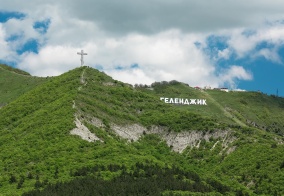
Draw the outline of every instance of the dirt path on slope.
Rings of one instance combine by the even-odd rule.
[[[239,119],[229,112],[221,105],[213,98],[206,92],[205,91],[203,92],[207,99],[214,104],[224,112],[225,116],[231,119],[239,125],[243,127],[247,127],[247,125],[241,121]]]
[[[85,80],[85,70],[88,68],[86,68],[82,71],[80,79],[80,82],[82,85],[78,87],[78,90],[81,90],[83,86],[86,86],[87,84],[87,82]]]
[[[82,72],[80,80],[81,84],[85,84],[85,76],[84,76],[86,68],[82,71]]]

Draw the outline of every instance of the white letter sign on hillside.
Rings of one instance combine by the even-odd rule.
[[[172,98],[160,97],[160,100],[166,102],[164,103],[174,104],[189,105],[207,105],[206,100],[207,99],[192,99],[176,98]]]

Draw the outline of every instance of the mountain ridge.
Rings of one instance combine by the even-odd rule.
[[[21,95],[39,85],[45,82],[49,78],[43,78],[31,76],[30,74],[24,71],[17,69],[11,67],[3,64],[0,64],[0,87],[1,85],[0,92],[0,108],[5,105],[19,97]]]
[[[145,178],[151,180],[154,175],[143,176],[149,171],[145,167],[153,168],[158,167],[166,172],[168,168],[173,174],[175,165],[185,172],[193,172],[199,176],[203,185],[196,179],[191,179],[177,170],[176,176],[177,184],[186,181],[188,189],[173,188],[167,191],[163,188],[161,194],[174,194],[178,195],[201,194],[215,195],[226,194],[252,195],[265,194],[282,194],[284,190],[282,186],[284,173],[283,140],[283,98],[274,97],[255,92],[238,92],[200,91],[178,82],[166,83],[156,83],[151,89],[131,86],[113,79],[102,72],[86,66],[74,69],[59,76],[47,79],[23,93],[15,95],[12,101],[0,109],[0,145],[3,150],[0,154],[1,164],[0,192],[6,195],[18,195],[24,193],[38,194],[54,190],[53,185],[65,187],[57,183],[80,183],[79,178],[88,179],[88,175],[101,179],[100,183],[110,182],[115,188],[115,180],[121,177],[133,179],[128,184],[135,183],[135,173],[136,179]],[[166,104],[159,99],[164,96],[185,98],[190,97],[207,99],[207,106],[192,105],[188,106]],[[79,135],[70,135],[75,128],[88,131],[84,140]],[[197,189],[191,187],[194,182],[199,187],[205,185],[209,189]],[[102,141],[94,140],[93,134]],[[85,190],[92,189],[85,186]]]

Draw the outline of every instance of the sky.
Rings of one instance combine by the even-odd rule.
[[[24,1],[20,0],[0,1],[0,62],[26,71],[35,76],[55,76],[80,66],[80,56],[76,53],[84,50],[88,55],[84,56],[85,65],[90,66],[103,71],[115,79],[132,84],[150,84],[156,81],[167,81],[176,80],[194,86],[226,87],[230,89],[237,89],[251,91],[259,91],[284,97],[284,0],[240,0],[236,1],[230,0],[153,0],[149,1],[141,0],[76,0],[47,0],[43,1],[37,0]]]

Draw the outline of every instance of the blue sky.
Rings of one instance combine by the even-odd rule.
[[[82,3],[74,0],[66,0],[58,1],[48,0],[42,3],[32,0],[23,5],[19,0],[12,0],[1,4],[0,17],[0,62],[25,70],[36,76],[59,75],[80,65],[80,57],[76,54],[82,49],[89,54],[85,58],[85,64],[104,71],[116,79],[133,84],[150,84],[155,81],[174,80],[185,82],[192,86],[201,86],[224,87],[254,91],[259,91],[269,94],[278,94],[284,97],[284,80],[282,76],[284,72],[284,3],[277,1],[260,0],[247,2],[243,0],[234,2],[230,1],[213,0],[208,2],[189,0],[165,1],[153,0],[151,4],[141,0],[133,1],[129,0],[115,1],[86,0]]]

